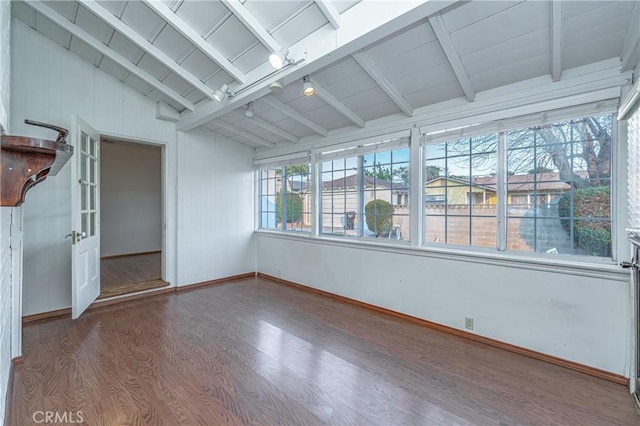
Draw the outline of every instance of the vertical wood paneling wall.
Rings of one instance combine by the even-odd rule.
[[[12,312],[11,261],[10,234],[12,213],[15,209],[4,207],[0,207],[0,254],[1,258],[0,265],[0,424],[3,424],[5,409],[6,394],[9,376],[8,378],[11,360]]]
[[[178,228],[178,261],[179,266],[178,285],[196,283],[255,271],[255,252],[253,242],[254,204],[252,157],[254,151],[209,132],[197,129],[187,133],[180,132],[178,136],[178,214],[180,221]]]
[[[5,405],[11,360],[12,328],[12,272],[10,231],[13,212],[17,210],[9,207],[0,207],[0,424],[4,424],[6,409]],[[10,41],[10,2],[2,1],[0,5],[0,124],[9,132],[10,66],[10,53],[9,49]]]
[[[166,143],[169,151],[175,150],[175,130],[173,124],[155,119],[153,101],[134,94],[121,83],[33,31],[18,21],[13,20],[12,31],[11,127],[12,133],[48,138],[53,136],[51,131],[23,124],[25,118],[51,123],[71,129],[72,119],[75,113],[100,132],[147,139]],[[70,241],[64,237],[71,231],[70,206],[71,198],[70,165],[75,156],[58,174],[32,189],[27,195],[24,210],[23,315],[27,315],[69,307],[71,298],[71,252]]]
[[[161,143],[165,146],[164,181],[167,199],[165,212],[166,266],[165,278],[174,285],[191,284],[255,270],[255,252],[252,248],[253,190],[251,167],[253,151],[208,132],[177,133],[173,123],[155,119],[155,102],[133,91],[111,77],[20,23],[14,20],[12,34],[12,82],[11,123],[13,133],[51,138],[50,132],[37,128],[26,128],[22,121],[26,118],[53,123],[64,127],[71,126],[71,117],[76,113],[102,134]],[[70,232],[70,166],[66,165],[60,173],[32,189],[27,195],[24,207],[24,271],[23,316],[70,307],[71,298],[71,269],[70,242],[63,237]]]

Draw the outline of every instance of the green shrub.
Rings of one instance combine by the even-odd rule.
[[[302,209],[303,203],[302,198],[300,195],[292,193],[287,193],[284,199],[282,195],[279,191],[276,195],[276,221],[282,223],[283,219],[283,200],[286,200],[286,223],[295,223],[300,221],[302,213]]]
[[[603,257],[611,257],[611,225],[609,221],[573,220],[574,248],[588,251],[591,255]],[[593,218],[610,218],[610,188],[606,186],[597,187],[582,188],[574,190],[574,217]],[[572,222],[569,218],[571,214],[571,193],[569,192],[562,196],[558,204],[558,210],[564,230],[570,235]]]
[[[365,210],[366,220],[368,228],[378,236],[388,236],[392,226],[393,207],[389,202],[382,200],[372,200],[365,205]]]

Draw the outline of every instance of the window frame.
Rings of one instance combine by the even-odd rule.
[[[277,166],[272,164],[256,169],[257,183],[257,197],[259,201],[257,208],[257,230],[279,232],[289,232],[305,234],[311,234],[313,227],[313,176],[313,167],[311,162],[298,162],[292,161],[288,164]],[[287,226],[290,222],[286,220],[282,220],[279,227],[277,222],[278,208],[277,201],[279,193],[283,206],[281,216],[288,217],[287,201],[291,192],[288,192],[289,180],[288,168],[293,167],[301,167],[306,165],[309,169],[307,176],[307,187],[308,189],[306,197],[301,195],[301,206],[300,217],[301,228],[291,227]],[[272,194],[264,194],[263,187],[265,181],[274,180],[274,188],[277,187],[277,176],[279,175],[281,192],[276,191]],[[263,198],[271,196],[274,196],[274,210],[263,210]],[[262,222],[265,214],[271,214],[272,212],[274,216],[275,227],[264,227]],[[273,171],[275,178],[265,178],[261,175],[265,172]],[[309,216],[308,229],[303,229],[305,222],[304,217]],[[305,211],[305,205],[309,205],[309,211]],[[282,172],[278,175],[277,169]],[[304,176],[301,174],[292,176]]]
[[[590,106],[586,105],[576,108],[566,108],[554,113],[552,121],[546,114],[512,118],[509,122],[510,126],[502,122],[496,125],[488,124],[477,126],[469,126],[469,132],[459,129],[446,132],[431,132],[437,136],[434,140],[422,133],[421,137],[421,167],[425,167],[427,146],[439,143],[454,141],[461,138],[455,136],[464,134],[464,138],[470,138],[474,136],[495,134],[498,142],[496,148],[497,152],[496,195],[498,201],[496,231],[497,238],[495,250],[511,254],[524,254],[534,256],[548,257],[548,253],[553,253],[553,258],[574,259],[580,259],[599,262],[615,262],[618,256],[617,249],[617,234],[618,206],[615,187],[617,168],[612,165],[618,161],[617,142],[617,132],[618,122],[614,111],[610,108],[598,111],[584,111]],[[564,121],[571,121],[583,118],[604,115],[611,115],[611,151],[610,155],[611,173],[608,178],[610,195],[610,216],[608,220],[610,224],[611,252],[611,257],[605,257],[566,253],[542,252],[511,249],[507,248],[507,238],[509,217],[507,201],[508,197],[508,173],[507,154],[509,150],[508,141],[508,135],[510,131],[524,129],[542,124],[553,124]],[[423,238],[421,246],[430,247],[442,246],[485,251],[494,249],[489,247],[431,242]],[[420,216],[426,229],[426,211]],[[427,195],[425,190],[422,195],[426,206]],[[577,219],[572,215],[570,219],[572,224]],[[423,186],[427,184],[426,175],[423,179]],[[537,225],[539,219],[536,215],[534,220]],[[469,231],[470,239],[472,234],[471,227]],[[541,117],[537,123],[535,117]],[[533,236],[537,240],[538,234]]]
[[[409,207],[406,214],[395,214],[396,207],[406,209],[409,205],[397,205],[394,200],[394,181],[384,181],[392,183],[389,188],[379,189],[376,183],[378,179],[374,174],[373,181],[374,189],[369,189],[374,195],[372,200],[376,200],[379,191],[388,191],[390,195],[388,202],[393,208],[391,228],[386,237],[380,236],[365,235],[365,223],[366,219],[365,208],[365,170],[376,167],[375,159],[378,155],[389,154],[389,162],[384,164],[392,174],[395,165],[405,165],[410,175],[411,165],[411,154],[409,144],[410,139],[409,132],[402,132],[392,135],[387,135],[372,139],[368,139],[360,145],[327,151],[319,154],[315,164],[318,176],[318,196],[317,209],[318,227],[317,236],[332,238],[343,238],[349,240],[367,241],[372,240],[383,240],[400,244],[410,244],[410,232],[401,232],[402,225],[396,228],[395,217],[407,217],[403,222],[410,230],[411,216],[411,211]],[[345,209],[347,204],[346,199],[348,193],[355,193],[357,197],[355,214],[357,219],[357,227],[354,223],[354,233],[350,235],[346,233],[347,229],[343,222],[344,234],[332,232],[323,232],[323,218],[328,215],[332,217],[330,229],[334,230],[335,212],[327,213],[323,206],[325,196],[323,175],[331,173],[332,178],[335,171],[345,176],[330,180],[331,183],[342,178],[346,186],[347,177],[355,175],[346,175],[348,159],[356,165],[356,182],[355,190],[349,191],[344,185],[345,203]],[[397,151],[406,150],[407,160],[394,161],[394,155],[398,155]],[[364,164],[364,157],[373,155],[374,161],[371,166]],[[410,200],[410,182],[408,186],[398,184],[398,187],[407,186],[407,194],[402,194],[405,199]],[[340,170],[334,167],[335,161],[344,161],[344,166]],[[331,163],[331,170],[324,170],[324,164]],[[346,214],[353,210],[346,210],[343,214],[345,224],[347,219]],[[333,201],[333,191],[331,195]]]
[[[328,152],[347,151],[354,153],[364,145],[383,139],[388,133],[375,129],[369,130],[367,139],[358,138],[355,132],[333,138],[311,147],[311,143],[306,144],[308,151],[304,153],[310,161],[313,193],[311,208],[312,231],[303,233],[289,232],[258,227],[259,206],[256,206],[256,233],[291,239],[304,239],[326,244],[333,242],[341,246],[358,245],[382,248],[389,246],[389,252],[416,251],[430,257],[451,256],[493,264],[495,260],[501,259],[507,263],[515,262],[524,264],[566,268],[571,265],[589,270],[614,272],[619,256],[624,253],[625,231],[622,225],[626,216],[626,204],[619,200],[617,194],[627,194],[621,183],[626,162],[623,150],[626,139],[618,140],[618,133],[625,123],[617,121],[614,113],[612,124],[611,181],[611,258],[562,254],[551,255],[529,251],[505,250],[506,232],[502,232],[503,226],[498,227],[499,246],[491,248],[437,244],[424,244],[424,174],[422,168],[424,163],[423,138],[427,134],[430,140],[446,137],[447,133],[467,136],[490,129],[501,130],[552,121],[615,112],[619,99],[612,96],[605,98],[590,98],[588,103],[579,103],[568,101],[550,101],[518,109],[527,115],[510,115],[508,110],[495,111],[478,115],[468,115],[464,118],[438,121],[429,119],[392,126],[388,125],[381,126],[396,132],[392,135],[409,134],[409,162],[411,182],[421,182],[423,185],[412,185],[409,192],[409,217],[410,229],[409,244],[389,244],[387,239],[345,238],[319,232],[321,177],[319,170],[323,154]],[[267,151],[257,153],[253,163],[257,168],[280,157],[287,161],[301,153],[286,154],[279,157],[269,157]],[[508,213],[504,195],[499,197],[498,222],[504,223]],[[503,175],[498,181],[498,191],[506,192],[506,180]],[[506,162],[506,154],[498,159],[500,163]],[[500,138],[499,143],[505,144],[504,138]],[[284,149],[277,152],[292,152]],[[260,192],[256,186],[256,196]]]

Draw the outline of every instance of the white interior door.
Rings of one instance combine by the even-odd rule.
[[[77,319],[98,296],[100,292],[100,243],[99,170],[100,141],[98,133],[77,117],[73,130],[75,150],[72,162],[72,192],[71,196],[72,210],[72,231],[70,235],[72,240],[72,318]]]

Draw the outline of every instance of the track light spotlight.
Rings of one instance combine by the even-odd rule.
[[[213,97],[216,101],[221,102],[227,97],[228,84],[223,84],[220,89],[216,89],[213,93]]]
[[[303,77],[303,95],[309,97],[314,95],[316,91],[316,90],[308,75]]]
[[[280,51],[272,53],[269,58],[270,64],[276,69],[281,69],[289,60],[288,56],[289,52],[287,48],[283,48]]]
[[[278,70],[283,67],[286,63],[290,62],[289,55],[289,49],[285,48],[277,52],[273,52],[269,57],[269,62],[271,66]]]
[[[253,101],[247,104],[244,112],[244,116],[248,118],[253,118],[255,115],[254,109],[254,105]]]
[[[297,65],[302,62],[306,60],[308,56],[306,51],[304,52],[299,52],[295,54],[291,54],[287,48],[284,48],[279,51],[272,53],[269,57],[269,61],[272,66],[273,67],[278,70],[286,66],[291,65]]]

